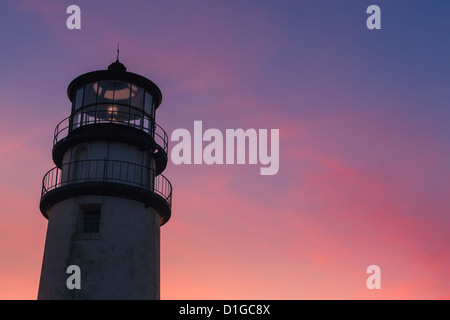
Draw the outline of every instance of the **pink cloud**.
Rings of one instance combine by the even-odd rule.
[[[432,298],[444,296],[448,289],[447,267],[449,263],[448,236],[446,230],[446,221],[441,219],[448,204],[445,195],[445,184],[436,185],[437,194],[432,197],[433,204],[423,197],[421,183],[427,175],[421,173],[422,168],[440,166],[441,162],[431,152],[422,154],[423,149],[408,144],[402,145],[404,137],[389,129],[374,135],[370,126],[353,128],[344,115],[312,124],[274,116],[272,120],[280,125],[283,163],[287,167],[275,186],[270,186],[270,181],[258,176],[251,176],[250,167],[240,168],[197,167],[193,172],[188,167],[171,169],[175,176],[184,175],[184,179],[176,182],[180,192],[177,219],[173,221],[173,228],[180,230],[187,239],[179,250],[193,252],[192,244],[201,245],[208,252],[226,252],[229,256],[217,254],[205,255],[215,263],[212,269],[195,264],[202,258],[201,250],[187,262],[191,270],[198,266],[198,281],[202,282],[219,275],[242,274],[242,264],[245,270],[257,269],[259,264],[264,265],[264,271],[253,273],[254,279],[245,282],[258,288],[258,276],[263,277],[268,272],[280,272],[291,279],[291,285],[302,289],[288,290],[290,298],[361,298],[390,299],[419,297]],[[383,271],[383,290],[371,293],[365,286],[366,275],[365,268],[371,264],[379,264]],[[360,134],[351,140],[341,139],[341,145],[329,147],[328,136],[321,133],[322,128],[336,123],[344,131],[340,135],[347,135],[354,131]],[[221,283],[222,292],[215,292],[212,287],[203,286],[198,292],[191,292],[187,297],[199,297],[206,292],[212,297],[223,297],[237,289],[237,283]],[[273,291],[264,297],[284,297],[278,290],[276,282],[268,281],[266,287]],[[361,157],[360,164],[342,154],[343,150],[351,150],[358,146],[356,157]],[[252,194],[239,192],[240,181],[245,181]],[[226,263],[227,259],[237,262],[226,270],[216,266]],[[365,148],[374,148],[380,153],[375,157],[364,153]],[[167,283],[166,295],[176,294]],[[416,208],[427,208],[430,213],[426,215]],[[167,242],[168,248],[176,245],[169,238]],[[241,298],[253,298],[241,291]],[[385,162],[385,157],[391,157],[392,162]],[[168,249],[167,255],[176,254]],[[191,182],[184,188],[185,181]]]

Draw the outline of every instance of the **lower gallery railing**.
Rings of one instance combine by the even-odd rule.
[[[41,197],[50,191],[65,186],[78,183],[91,182],[112,182],[135,186],[147,189],[163,197],[171,207],[172,193],[172,186],[168,179],[162,175],[156,175],[154,169],[143,165],[122,161],[121,160],[84,160],[66,163],[62,165],[61,169],[56,167],[48,171],[43,179],[42,192]]]

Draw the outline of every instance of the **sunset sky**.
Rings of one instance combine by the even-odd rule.
[[[260,165],[176,165],[170,161],[164,174],[173,184],[172,218],[161,230],[161,299],[450,299],[450,1],[444,0],[307,0],[228,0],[88,1],[10,0],[0,4],[0,299],[36,299],[48,222],[39,211],[42,177],[54,166],[51,156],[53,132],[57,124],[71,113],[66,91],[70,81],[84,73],[105,68],[116,59],[116,47],[120,41],[120,60],[129,70],[153,80],[160,88],[164,98],[155,118],[169,135],[180,127],[193,132],[194,121],[202,120],[204,129],[280,129],[280,169],[275,176],[260,176]],[[66,8],[73,3],[81,7],[81,30],[68,30]],[[381,30],[368,30],[366,8],[374,3],[381,8]],[[381,290],[368,290],[366,267],[377,264],[381,269]]]

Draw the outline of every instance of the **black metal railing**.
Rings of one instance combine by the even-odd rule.
[[[41,197],[50,191],[65,186],[78,183],[91,182],[112,182],[135,186],[147,189],[163,197],[171,207],[172,197],[172,186],[168,179],[162,175],[156,175],[154,169],[143,165],[122,161],[121,160],[83,160],[63,164],[61,168],[56,167],[48,171],[43,178],[42,190]]]
[[[81,127],[94,124],[107,123],[111,123],[129,126],[140,130],[150,135],[159,146],[163,147],[166,153],[168,152],[168,134],[150,117],[142,110],[133,107],[128,105],[114,104],[98,104],[84,107],[60,122],[55,129],[54,133],[53,146],[60,141],[67,137],[70,132]]]

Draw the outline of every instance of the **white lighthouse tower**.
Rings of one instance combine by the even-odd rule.
[[[47,172],[43,179],[40,210],[48,220],[48,226],[38,295],[38,299],[160,299],[160,226],[166,223],[171,215],[172,186],[162,174],[167,164],[168,137],[164,130],[155,123],[155,111],[160,106],[162,98],[160,89],[149,79],[127,71],[124,65],[117,60],[105,70],[91,72],[78,77],[71,82],[68,88],[68,96],[73,105],[70,116],[59,123],[55,129],[52,156],[56,167]],[[79,266],[79,288],[72,288],[66,284],[70,276],[67,272],[69,266]]]

